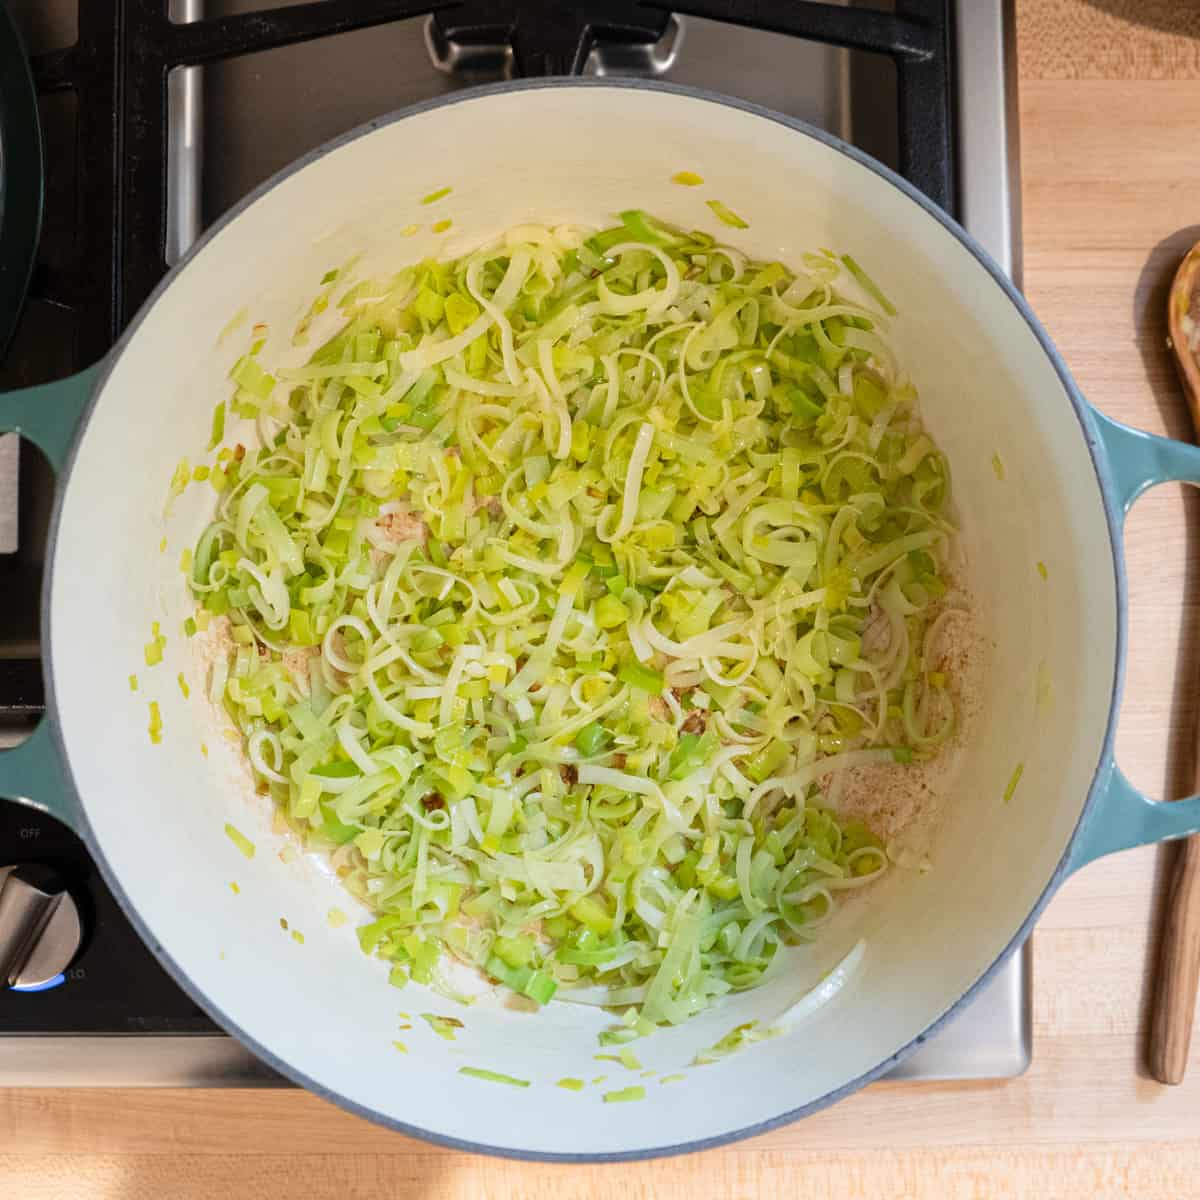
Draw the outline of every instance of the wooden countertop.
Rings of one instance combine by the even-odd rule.
[[[1129,852],[1093,865],[1069,882],[1053,902],[1035,933],[1035,1058],[1025,1078],[1001,1084],[880,1084],[811,1119],[745,1144],[671,1160],[615,1167],[566,1167],[510,1163],[443,1151],[376,1128],[301,1092],[0,1091],[0,1194],[28,1200],[167,1200],[218,1197],[509,1197],[746,1198],[1038,1196],[1170,1200],[1200,1195],[1200,1036],[1195,1040],[1189,1080],[1176,1090],[1156,1085],[1142,1067],[1146,985],[1164,851]],[[1177,259],[1200,235],[1200,40],[1200,10],[1176,0],[1018,0],[1026,291],[1091,400],[1106,412],[1143,428],[1187,437],[1187,414],[1165,351],[1164,291]],[[1131,596],[1129,678],[1118,740],[1120,762],[1136,783],[1159,795],[1182,795],[1190,768],[1199,638],[1200,507],[1169,486],[1141,500],[1129,521],[1127,541]]]

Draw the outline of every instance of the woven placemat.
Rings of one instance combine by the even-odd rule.
[[[1020,73],[1028,79],[1094,78],[1099,79],[1161,79],[1200,78],[1200,0],[1016,0]]]

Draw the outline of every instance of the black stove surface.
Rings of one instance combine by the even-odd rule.
[[[58,984],[34,992],[0,987],[0,1034],[63,1034],[210,1033],[218,1028],[171,980],[124,917],[80,840],[55,819],[11,803],[0,803],[0,861],[9,866],[30,860],[51,867],[69,888],[79,908],[85,937],[80,951]]]

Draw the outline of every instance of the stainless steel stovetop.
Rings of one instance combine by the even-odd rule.
[[[313,147],[372,117],[429,97],[502,77],[509,59],[502,47],[458,47],[434,36],[427,20],[415,19],[198,67],[177,68],[169,78],[167,261],[175,262],[206,225],[272,173]],[[84,951],[58,987],[32,995],[0,991],[0,1086],[233,1085],[284,1083],[190,1005],[139,945],[70,837],[0,801],[0,867],[32,857],[52,862],[82,894]],[[896,72],[890,59],[689,17],[676,17],[655,47],[593,50],[587,69],[595,74],[643,74],[740,96],[831,130],[894,166],[897,158]],[[954,143],[959,215],[966,227],[1019,283],[1019,234],[1013,17],[1009,0],[954,0]],[[1029,946],[1025,946],[972,1005],[893,1074],[901,1079],[981,1079],[1019,1075],[1031,1059]],[[0,636],[0,660],[25,653],[36,634],[35,600],[3,595],[5,556],[43,523],[48,479],[25,462],[26,476],[18,489],[16,439],[0,437]],[[70,29],[77,0],[14,0],[38,36]],[[171,0],[171,18],[184,21],[246,12],[263,6],[262,0]],[[0,748],[16,740],[16,730],[0,728]],[[37,353],[36,330],[25,337]]]

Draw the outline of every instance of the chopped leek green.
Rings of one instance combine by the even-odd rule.
[[[505,1074],[468,1066],[460,1067],[458,1073],[464,1075],[483,1080],[523,1088],[530,1087],[529,1081],[521,1079]]]
[[[641,690],[656,694],[661,693],[665,686],[665,678],[662,673],[646,667],[634,661],[627,661],[621,665],[617,673],[617,678],[621,681]]]
[[[256,851],[255,845],[230,823],[226,823],[224,829],[227,836],[247,859],[252,859]]]
[[[1018,763],[1013,772],[1004,790],[1003,799],[1005,803],[1009,803],[1014,795],[1023,773],[1024,767],[1024,763]]]
[[[161,632],[160,622],[154,621],[152,625],[152,634],[150,642],[145,645],[143,653],[145,665],[150,668],[160,663],[163,658],[163,652],[166,642],[166,638]]]
[[[248,393],[258,401],[264,401],[269,398],[277,381],[262,369],[253,357],[247,355],[239,359],[230,372],[231,377],[239,386],[242,391]]]
[[[746,221],[719,200],[711,199],[705,202],[722,223],[737,229],[744,229],[749,227]]]
[[[514,991],[526,996],[540,1006],[549,1002],[557,989],[556,981],[543,971],[534,969],[527,965],[513,965],[502,958],[498,952],[489,957],[484,964],[486,974],[505,984]],[[528,957],[532,959],[533,951],[531,943]],[[498,943],[509,939],[497,939]]]
[[[164,508],[164,516],[169,514],[174,501],[185,489],[191,478],[191,469],[189,461],[185,458],[180,460],[175,469],[169,482],[167,498]],[[160,550],[166,550],[166,539],[164,535],[160,544]]]
[[[868,885],[888,864],[877,837],[837,815],[835,788],[857,767],[927,762],[954,730],[954,692],[935,646],[951,540],[948,464],[921,423],[916,396],[886,339],[885,317],[840,290],[853,280],[887,310],[854,260],[814,252],[794,272],[631,208],[602,232],[524,226],[462,259],[415,263],[389,279],[357,281],[331,311],[328,277],[298,330],[341,314],[305,367],[284,369],[244,354],[233,367],[234,395],[213,414],[213,435],[223,434],[226,407],[257,422],[259,442],[220,450],[209,476],[216,513],[185,561],[198,615],[220,649],[203,689],[233,720],[256,780],[295,831],[337,857],[345,887],[375,913],[357,932],[363,952],[383,960],[394,983],[426,985],[457,998],[442,967],[452,958],[540,1005],[563,1000],[617,1008],[627,1015],[601,1042],[618,1047],[764,981],[785,946],[816,939],[843,891]],[[456,1019],[423,1014],[435,1034],[453,1040]],[[715,200],[715,214],[738,229],[746,223]]]
[[[422,1013],[421,1018],[426,1021],[434,1033],[445,1040],[452,1041],[456,1040],[456,1030],[463,1027],[463,1022],[453,1017],[439,1016],[434,1014]]]
[[[585,1082],[581,1079],[570,1077],[565,1077],[557,1081],[556,1086],[565,1090],[578,1091],[584,1090]]]
[[[613,1103],[644,1100],[646,1096],[645,1086],[641,1085],[633,1086],[604,1093],[602,1098],[605,1103]]]
[[[849,254],[843,254],[840,259],[849,273],[863,289],[883,310],[889,316],[894,316],[898,312],[895,308],[870,277]]]
[[[207,450],[212,451],[220,444],[224,437],[226,406],[224,400],[215,406],[212,419],[210,439],[207,445]]]
[[[737,1026],[711,1047],[702,1051],[696,1056],[693,1065],[701,1065],[710,1064],[749,1045],[778,1036],[783,1031],[778,1027],[761,1029],[757,1021],[751,1021]]]
[[[608,740],[608,735],[602,725],[594,722],[579,730],[574,739],[574,745],[583,757],[592,757],[600,753]]]

